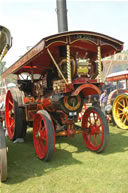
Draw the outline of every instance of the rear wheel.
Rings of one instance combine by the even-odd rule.
[[[7,151],[5,137],[4,132],[2,127],[2,123],[0,123],[0,181],[5,181],[7,178]]]
[[[115,99],[118,95],[122,93],[122,94],[126,92],[127,91],[123,89],[119,89],[118,92],[116,88],[115,90],[114,90],[111,92],[110,93],[108,96],[107,105],[112,105]]]
[[[116,88],[115,90],[111,91],[108,96],[107,105],[112,105],[114,100],[118,93]]]
[[[8,135],[11,140],[15,140],[17,138],[24,138],[24,137],[26,133],[26,122],[23,115],[24,111],[24,109],[23,108],[19,108],[18,105],[22,105],[23,103],[22,95],[19,93],[21,93],[19,89],[18,88],[10,89],[12,90],[8,90],[6,97],[5,114],[6,125],[8,133]]]
[[[82,119],[82,127],[84,130],[82,136],[83,134],[83,137],[84,141],[88,148],[89,149],[96,152],[100,152],[104,150],[107,145],[108,141],[109,133],[109,129],[108,124],[104,115],[102,111],[98,108],[94,107],[89,107],[85,112]]]
[[[7,177],[7,148],[3,148],[5,149],[0,149],[0,181],[6,181]]]
[[[114,101],[113,104],[112,110],[113,116],[114,121],[117,126],[122,129],[128,129],[128,95],[126,94],[121,94],[117,96]]]
[[[55,135],[54,126],[51,118],[47,111],[43,110],[40,111],[39,110],[35,117],[33,124],[33,138],[35,150],[39,159],[47,161],[51,160],[51,158],[52,158],[55,146]]]

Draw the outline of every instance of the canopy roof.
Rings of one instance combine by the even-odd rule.
[[[126,71],[116,72],[112,73],[107,76],[107,81],[111,81],[110,82],[122,80],[128,79],[128,70],[124,70]]]
[[[60,61],[61,54],[60,53],[60,47],[63,47],[70,43],[70,52],[72,57],[77,58],[84,58],[87,52],[89,58],[93,59],[91,60],[96,60],[97,56],[97,46],[101,46],[101,52],[102,58],[119,52],[123,49],[123,42],[120,41],[111,37],[101,34],[93,32],[85,31],[72,31],[70,32],[66,32],[57,34],[44,38],[18,60],[11,66],[2,74],[2,78],[4,78],[10,74],[19,74],[25,72],[31,73],[29,72],[33,71],[34,74],[41,74],[45,72],[45,71],[54,67],[54,65],[50,57],[47,49],[49,49],[57,63]]]

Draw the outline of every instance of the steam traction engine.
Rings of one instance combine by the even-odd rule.
[[[110,111],[108,111],[108,117],[116,124],[118,128],[126,130],[128,129],[128,71],[126,70],[127,71],[116,72],[111,74],[107,76],[107,81],[111,82],[115,82],[116,84],[116,89],[112,91],[109,95],[108,100],[108,105],[113,109]]]
[[[103,83],[102,80],[102,75],[103,68],[101,59],[116,52],[121,52],[123,43],[122,42],[102,34],[85,31],[74,31],[70,32],[66,32],[57,34],[43,39],[23,56],[2,74],[2,79],[6,78],[9,74],[13,74],[17,75],[17,87],[10,90],[8,90],[6,97],[5,116],[9,139],[14,140],[25,136],[27,125],[33,125],[33,138],[35,150],[39,158],[46,161],[50,160],[53,154],[55,145],[55,140],[56,136],[66,136],[70,138],[76,134],[81,133],[83,136],[84,142],[89,149],[96,152],[102,152],[108,143],[109,130],[107,122],[103,114],[99,108],[93,107],[88,107],[82,118],[81,127],[77,123],[78,115],[82,108],[87,96],[90,95],[100,94],[100,89]]]
[[[3,181],[5,181],[7,178],[7,150],[5,137],[3,128],[2,124],[4,116],[4,112],[0,110],[0,182]],[[11,43],[11,38],[10,31],[6,28],[2,26],[0,26],[0,64],[3,58],[6,54],[9,49],[10,49],[12,42]],[[0,107],[2,103],[3,102],[1,98],[1,95],[0,98]],[[0,90],[1,92],[1,87]]]

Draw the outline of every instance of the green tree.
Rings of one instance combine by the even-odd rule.
[[[6,70],[6,66],[5,68],[6,63],[7,62],[3,61],[1,62],[0,63],[0,85],[1,83],[1,77],[2,73]]]
[[[125,50],[121,52],[124,54],[128,54],[128,50]]]
[[[4,61],[3,60],[0,64],[0,77],[2,73],[7,69],[6,66],[6,62]]]
[[[6,84],[11,83],[15,83],[16,85],[16,75],[11,74],[9,75],[5,78],[6,82]],[[3,60],[0,64],[0,83],[1,81],[1,76],[3,72],[7,69],[6,64],[5,60],[4,62]]]

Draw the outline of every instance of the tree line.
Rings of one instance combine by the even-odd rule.
[[[4,61],[0,62],[0,83],[2,82],[1,77],[3,72],[7,69],[6,64],[6,63],[7,62]],[[15,75],[10,75],[6,78],[6,82],[7,84],[10,83],[16,83]],[[0,85],[0,86],[1,86],[2,85]]]

